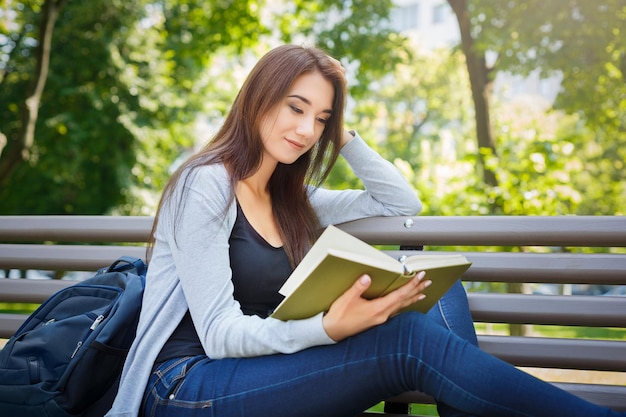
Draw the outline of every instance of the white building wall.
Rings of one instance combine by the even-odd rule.
[[[392,13],[392,26],[403,33],[407,35],[416,42],[416,44],[425,49],[429,50],[441,47],[451,47],[458,43],[460,36],[456,19],[451,9],[445,0],[396,0],[395,3],[397,7]]]
[[[395,0],[396,7],[391,16],[391,26],[411,38],[420,49],[430,50],[443,47],[452,47],[460,43],[460,34],[456,17],[446,0]],[[505,101],[512,101],[519,97],[538,96],[552,104],[560,88],[561,76],[556,76],[545,79],[540,79],[537,72],[525,78],[499,72],[496,78],[494,88],[495,94]]]

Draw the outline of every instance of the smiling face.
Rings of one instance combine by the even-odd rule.
[[[317,71],[304,74],[297,78],[286,95],[262,120],[260,132],[264,148],[263,157],[263,163],[276,163],[291,164],[315,145],[324,131],[327,120],[331,117],[334,92],[333,85]]]

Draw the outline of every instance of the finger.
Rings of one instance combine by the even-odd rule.
[[[425,279],[426,275],[426,271],[421,271],[415,276],[414,281],[415,285],[415,289],[419,294],[423,291],[431,285],[432,285],[432,281],[430,280]]]
[[[418,274],[417,273],[415,278],[419,281],[418,282],[423,280],[424,276],[425,278],[426,272],[424,271],[420,271]]]
[[[424,300],[427,296],[421,291],[431,285],[432,281],[425,281],[423,284],[419,286],[419,290],[415,292],[400,300],[394,307],[394,313],[391,314],[396,313],[404,308],[412,305],[420,301]]]
[[[421,292],[424,288],[423,284],[424,280],[426,274],[425,271],[421,271],[415,275],[411,280],[401,287],[399,288],[403,290],[399,292],[407,295],[411,295],[416,292]]]
[[[371,283],[371,278],[368,274],[364,274],[356,280],[352,286],[347,292],[350,298],[360,298],[365,291],[370,287]]]
[[[432,280],[423,280],[425,281],[421,281],[418,285],[418,290],[420,293],[424,291],[424,290],[432,285]]]
[[[425,276],[425,272],[422,271],[415,276],[411,281],[398,289],[395,293],[395,300],[392,305],[396,308],[403,308],[419,301],[423,300],[427,296],[422,292],[432,284],[432,280],[424,280]]]

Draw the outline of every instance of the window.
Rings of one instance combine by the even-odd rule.
[[[392,27],[399,32],[410,30],[418,29],[419,5],[415,3],[410,4],[394,8],[391,13],[390,18]]]
[[[442,23],[445,21],[448,14],[449,9],[447,4],[440,3],[442,4],[435,5],[433,9],[433,24],[437,24]]]

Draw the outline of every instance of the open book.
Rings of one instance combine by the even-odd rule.
[[[401,262],[361,240],[331,225],[322,234],[279,291],[285,298],[270,316],[281,320],[300,319],[311,317],[323,311],[327,311],[334,300],[346,291],[363,274],[368,274],[373,281],[363,297],[372,299],[386,294],[406,283],[420,271],[426,271],[425,279],[431,280],[433,284],[423,292],[426,298],[404,309],[427,312],[438,300],[469,267],[471,263],[462,255],[436,255],[424,254],[412,255]]]

